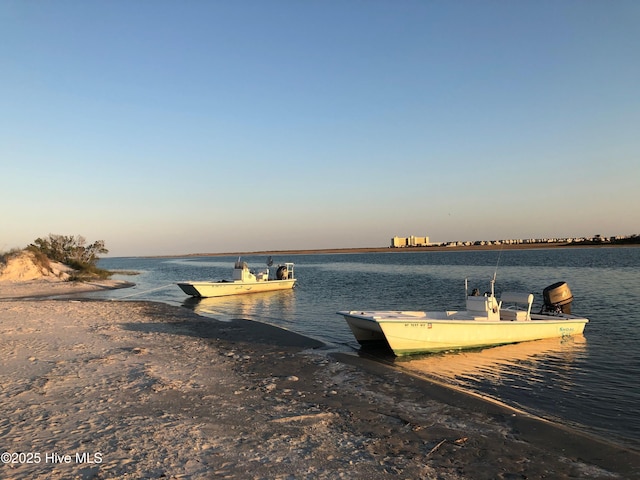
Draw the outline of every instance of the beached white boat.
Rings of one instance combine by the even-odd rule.
[[[286,263],[277,267],[275,273],[275,277],[271,278],[269,268],[272,264],[270,257],[265,271],[254,273],[250,271],[248,265],[239,258],[234,267],[232,280],[222,280],[217,282],[197,281],[185,281],[177,284],[186,294],[195,297],[215,297],[292,289],[296,282],[293,263]]]
[[[588,319],[571,315],[572,295],[566,282],[559,282],[543,289],[544,305],[539,313],[531,313],[534,296],[529,293],[503,292],[498,300],[494,293],[494,281],[491,280],[491,291],[481,296],[476,291],[468,296],[465,280],[466,310],[460,311],[341,311],[337,313],[344,317],[358,342],[362,344],[385,341],[397,356],[413,354],[484,347],[557,337],[562,337],[582,334]]]

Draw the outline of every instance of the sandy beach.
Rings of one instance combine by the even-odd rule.
[[[80,291],[110,286],[44,282],[0,285],[1,375],[0,404],[1,478],[91,479],[132,478],[224,478],[251,479],[418,478],[433,479],[640,478],[640,454],[421,379],[400,373],[394,368],[361,356],[333,352],[319,342],[272,326],[245,320],[221,322],[199,316],[187,309],[147,302],[83,301]],[[78,293],[77,299],[54,300],[42,296]]]

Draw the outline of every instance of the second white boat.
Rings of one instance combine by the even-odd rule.
[[[249,269],[248,265],[239,258],[234,267],[232,280],[223,280],[215,282],[203,281],[195,281],[181,282],[177,284],[186,294],[195,297],[215,297],[292,289],[296,282],[293,263],[286,263],[277,267],[275,273],[275,277],[271,279],[269,268],[272,264],[271,257],[267,263],[267,270],[253,274]]]
[[[494,280],[491,281],[491,291],[482,296],[476,294],[466,295],[466,311],[364,311],[354,310],[337,312],[344,317],[357,341],[362,344],[385,341],[396,356],[484,347],[557,337],[562,337],[582,334],[588,319],[571,314],[572,295],[566,283],[560,282],[546,288],[543,293],[545,305],[539,313],[531,313],[534,295],[527,293],[503,292],[498,300],[494,294]]]

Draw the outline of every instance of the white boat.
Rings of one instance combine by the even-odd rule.
[[[529,293],[503,292],[498,300],[494,293],[495,280],[491,280],[491,290],[482,296],[475,290],[471,295],[467,295],[467,285],[465,280],[466,310],[458,311],[341,311],[337,313],[344,317],[358,342],[364,344],[386,341],[396,356],[484,347],[557,337],[564,337],[582,334],[588,319],[571,315],[572,295],[566,282],[558,282],[544,289],[544,305],[539,313],[531,313],[534,296]]]
[[[215,282],[201,281],[185,281],[177,284],[186,294],[195,297],[215,297],[292,289],[296,282],[293,263],[286,263],[276,268],[275,277],[271,278],[269,268],[273,264],[269,256],[266,270],[256,273],[251,272],[247,264],[239,259],[234,266],[232,280],[223,280]]]

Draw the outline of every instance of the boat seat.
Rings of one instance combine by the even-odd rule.
[[[499,320],[499,316],[500,304],[494,296],[472,296],[467,297],[466,305],[467,311],[473,318],[475,320],[494,321]]]
[[[522,292],[503,292],[500,297],[501,301],[504,303],[531,304],[533,301],[533,294]]]
[[[518,321],[527,321],[531,320],[530,314],[534,297],[533,294],[520,292],[503,292],[500,297],[501,301],[501,306],[500,317],[503,320]]]
[[[479,296],[468,296],[466,304],[468,311],[475,312],[486,312],[493,307],[497,306],[493,297]]]
[[[529,320],[529,316],[526,310],[501,309],[500,316],[501,320],[520,321],[525,321]]]

